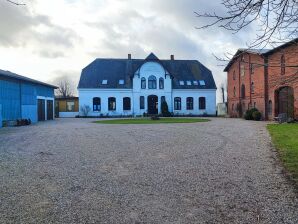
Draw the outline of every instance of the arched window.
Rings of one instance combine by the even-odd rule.
[[[101,99],[98,97],[94,97],[93,100],[93,111],[100,111],[101,109]]]
[[[255,82],[252,82],[251,85],[251,93],[254,93],[254,88],[255,90],[254,83]]]
[[[199,109],[202,110],[206,109],[206,98],[204,97],[199,97]]]
[[[283,54],[281,57],[281,75],[284,75],[285,73],[285,58]]]
[[[109,97],[108,100],[108,110],[112,111],[115,110],[116,110],[116,98],[114,97]]]
[[[146,89],[146,80],[143,76],[141,79],[141,89]]]
[[[174,100],[174,110],[181,110],[181,98],[179,97],[175,97]]]
[[[236,95],[236,88],[234,86],[233,91],[234,98]]]
[[[236,74],[234,69],[233,74],[233,80],[236,80]]]
[[[272,115],[272,102],[273,101],[269,100],[268,105],[268,115]]]
[[[131,99],[128,97],[124,97],[123,100],[123,110],[131,110]]]
[[[187,97],[186,102],[187,110],[193,110],[193,97]]]
[[[159,89],[164,89],[164,79],[163,78],[159,78]]]
[[[241,89],[241,97],[244,98],[245,98],[245,86],[246,85],[242,84]]]
[[[156,89],[157,88],[157,84],[156,77],[154,76],[149,76],[148,81],[148,88],[151,89]]]
[[[144,96],[140,96],[140,109],[145,109],[145,97]]]

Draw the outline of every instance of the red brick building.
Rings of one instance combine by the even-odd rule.
[[[246,110],[255,107],[262,113],[263,119],[270,120],[282,113],[286,113],[290,117],[298,119],[298,38],[293,40],[276,48],[268,50],[269,49],[239,49],[224,70],[227,74],[228,86],[228,114],[232,117],[242,117]]]

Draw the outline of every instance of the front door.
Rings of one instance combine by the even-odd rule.
[[[47,100],[47,120],[53,120],[53,100]]]
[[[38,99],[38,103],[37,108],[38,112],[37,110],[38,116],[38,121],[44,121],[45,119],[45,100],[41,99]]]
[[[158,97],[155,95],[152,95],[148,96],[148,114],[158,114]]]
[[[278,114],[276,115],[284,113],[288,115],[286,116],[293,118],[294,116],[294,92],[292,88],[290,87],[282,87],[278,92],[278,97],[277,108]]]

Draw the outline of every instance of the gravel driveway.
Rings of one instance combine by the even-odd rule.
[[[263,122],[251,122],[238,119],[214,119],[206,123],[139,125],[108,125],[91,123],[91,119],[59,119],[25,127],[0,129],[0,223],[163,223],[285,223],[298,223],[298,199],[293,187],[285,177],[274,152],[271,148],[269,137]]]

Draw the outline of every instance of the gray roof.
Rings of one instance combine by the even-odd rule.
[[[136,71],[147,61],[155,61],[161,64],[172,77],[172,89],[216,89],[216,85],[211,71],[199,62],[195,60],[160,60],[152,53],[145,59],[116,59],[100,58],[95,60],[82,70],[78,88],[115,88],[128,89],[132,88],[132,78]],[[204,80],[206,85],[205,86],[199,85],[184,85],[179,85],[179,80],[188,81],[195,81]],[[118,81],[122,79],[124,80],[124,85],[120,85]],[[102,80],[108,80],[108,84],[104,85],[102,84]]]
[[[2,76],[13,79],[20,80],[26,82],[37,84],[53,88],[57,88],[59,87],[49,84],[36,80],[23,76],[19,75],[15,73],[13,73],[9,71],[5,71],[0,69],[0,76]]]

